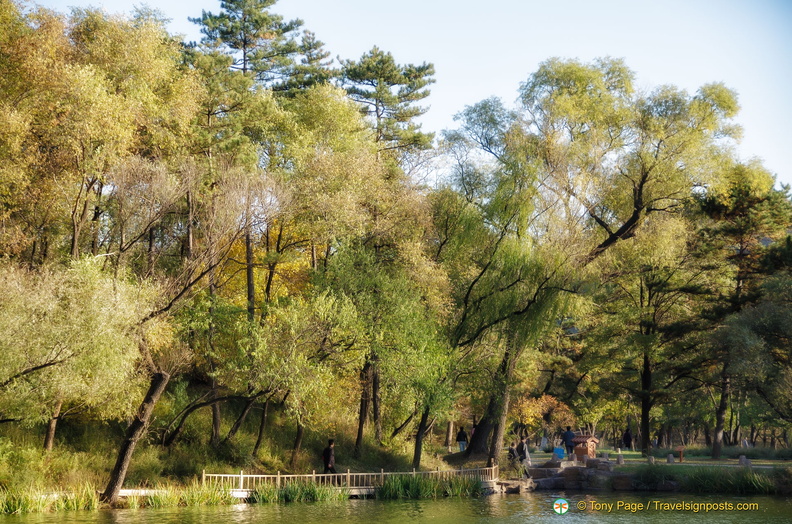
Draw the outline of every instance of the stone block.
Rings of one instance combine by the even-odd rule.
[[[674,481],[667,480],[657,486],[657,491],[675,491],[679,490],[679,483]]]
[[[667,457],[667,463],[672,464],[675,462],[674,455],[672,454],[668,454]]]
[[[583,482],[579,481],[575,481],[565,480],[564,482],[563,489],[568,490],[579,490],[583,489]]]
[[[570,467],[562,470],[561,474],[565,480],[569,480],[578,481],[582,479],[585,468],[579,467]]]
[[[618,454],[617,457],[617,464],[620,465],[624,465],[624,457],[622,454]]]
[[[651,465],[654,465],[655,463],[655,457],[651,456],[649,456],[647,460],[647,463]]]
[[[597,470],[600,471],[612,472],[614,468],[614,467],[613,463],[607,462],[609,463],[602,463],[598,465]]]
[[[634,489],[633,485],[632,476],[624,474],[620,475],[616,474],[611,477],[611,485],[613,490],[622,491],[631,491]]]
[[[586,463],[586,467],[595,469],[600,465],[601,461],[600,459],[588,459]]]

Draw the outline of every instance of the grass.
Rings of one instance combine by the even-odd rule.
[[[84,484],[72,491],[64,493],[59,496],[55,499],[53,510],[57,511],[70,510],[95,510],[99,508],[100,504],[99,495],[96,489],[91,484]]]
[[[780,468],[756,470],[748,468],[734,468],[669,465],[657,464],[659,465],[644,465],[618,468],[619,470],[632,474],[635,488],[641,490],[656,490],[668,481],[677,482],[682,492],[704,494],[710,493],[748,495],[760,494],[766,495],[792,492],[792,468]]]
[[[348,499],[348,492],[344,489],[338,489],[334,487],[321,486],[308,482],[289,482],[279,488],[271,484],[258,486],[251,495],[250,500],[255,503],[300,502],[320,502],[342,500]]]
[[[792,448],[780,449],[775,449],[768,447],[763,447],[745,448],[737,446],[731,446],[722,448],[721,458],[726,459],[738,459],[742,454],[753,461],[792,460]],[[686,460],[694,457],[711,459],[711,448],[703,446],[687,446],[684,452]],[[651,455],[660,458],[664,458],[672,452],[677,458],[680,454],[672,449],[662,448],[651,450]]]
[[[447,480],[443,480],[423,475],[404,475],[402,476],[390,476],[386,478],[383,484],[376,493],[376,497],[380,499],[420,499],[437,498],[441,496],[479,496],[482,492],[482,484],[480,479],[467,477],[453,477]]]

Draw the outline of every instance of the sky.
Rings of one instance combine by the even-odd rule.
[[[433,62],[436,73],[431,95],[421,103],[431,108],[422,118],[423,130],[436,132],[455,127],[453,116],[468,106],[493,95],[514,104],[519,86],[544,61],[551,57],[574,58],[587,62],[605,56],[620,58],[636,73],[636,87],[647,90],[670,83],[693,93],[705,83],[721,82],[738,93],[741,110],[736,122],[745,128],[738,152],[742,161],[757,158],[783,183],[792,184],[792,164],[790,160],[792,105],[792,0],[571,0],[397,0],[279,0],[271,10],[289,19],[300,18],[326,45],[326,49],[343,59],[358,59],[374,46],[392,53],[399,64]],[[186,40],[200,40],[199,27],[186,19],[200,16],[202,10],[219,13],[221,0],[162,1],[149,3],[170,18],[169,31],[184,35]],[[128,13],[145,2],[130,0],[39,0],[39,4],[66,13],[71,6],[104,8],[109,13]]]

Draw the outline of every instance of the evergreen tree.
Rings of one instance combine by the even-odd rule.
[[[429,147],[434,134],[421,132],[415,120],[429,109],[415,104],[429,95],[428,85],[434,82],[434,65],[425,63],[416,66],[412,64],[402,65],[396,63],[391,53],[384,52],[375,46],[358,61],[347,60],[342,63],[343,81],[350,96],[363,106],[363,113],[373,118],[375,127],[375,139],[380,150],[394,150]]]
[[[316,38],[315,33],[305,30],[303,34],[298,50],[300,57],[299,61],[295,60],[288,71],[286,79],[280,83],[273,86],[273,90],[292,97],[302,90],[315,85],[329,83],[338,76],[338,70],[332,68],[333,62],[330,52],[324,48],[324,43]]]
[[[212,46],[223,48],[235,58],[233,68],[240,70],[245,74],[254,74],[257,80],[266,84],[271,83],[283,75],[285,70],[291,66],[294,56],[299,48],[292,35],[304,23],[298,19],[285,22],[282,17],[267,10],[274,5],[277,0],[223,0],[221,4],[222,13],[216,14],[203,10],[201,18],[193,18],[189,20],[202,26],[201,31],[204,35],[202,43]]]

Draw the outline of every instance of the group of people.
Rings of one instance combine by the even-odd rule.
[[[527,442],[525,436],[522,436],[519,443],[512,442],[508,452],[508,456],[510,463],[514,469],[529,477],[528,469],[531,465],[531,459]],[[322,457],[324,468],[324,474],[329,473],[336,474],[335,466],[334,439],[329,439],[327,447],[323,450]],[[575,445],[574,440],[576,434],[572,431],[570,426],[566,426],[566,431],[561,434],[561,440],[566,450],[568,458],[572,456]],[[456,439],[459,446],[459,451],[464,452],[467,447],[468,441],[468,435],[463,425],[457,434]],[[631,449],[633,438],[629,426],[622,436],[622,443],[626,449]],[[476,429],[475,423],[470,435],[471,439]]]
[[[518,472],[522,476],[529,478],[532,478],[528,470],[531,466],[531,459],[527,442],[525,436],[522,436],[519,443],[511,442],[508,454],[509,461],[512,468]]]

